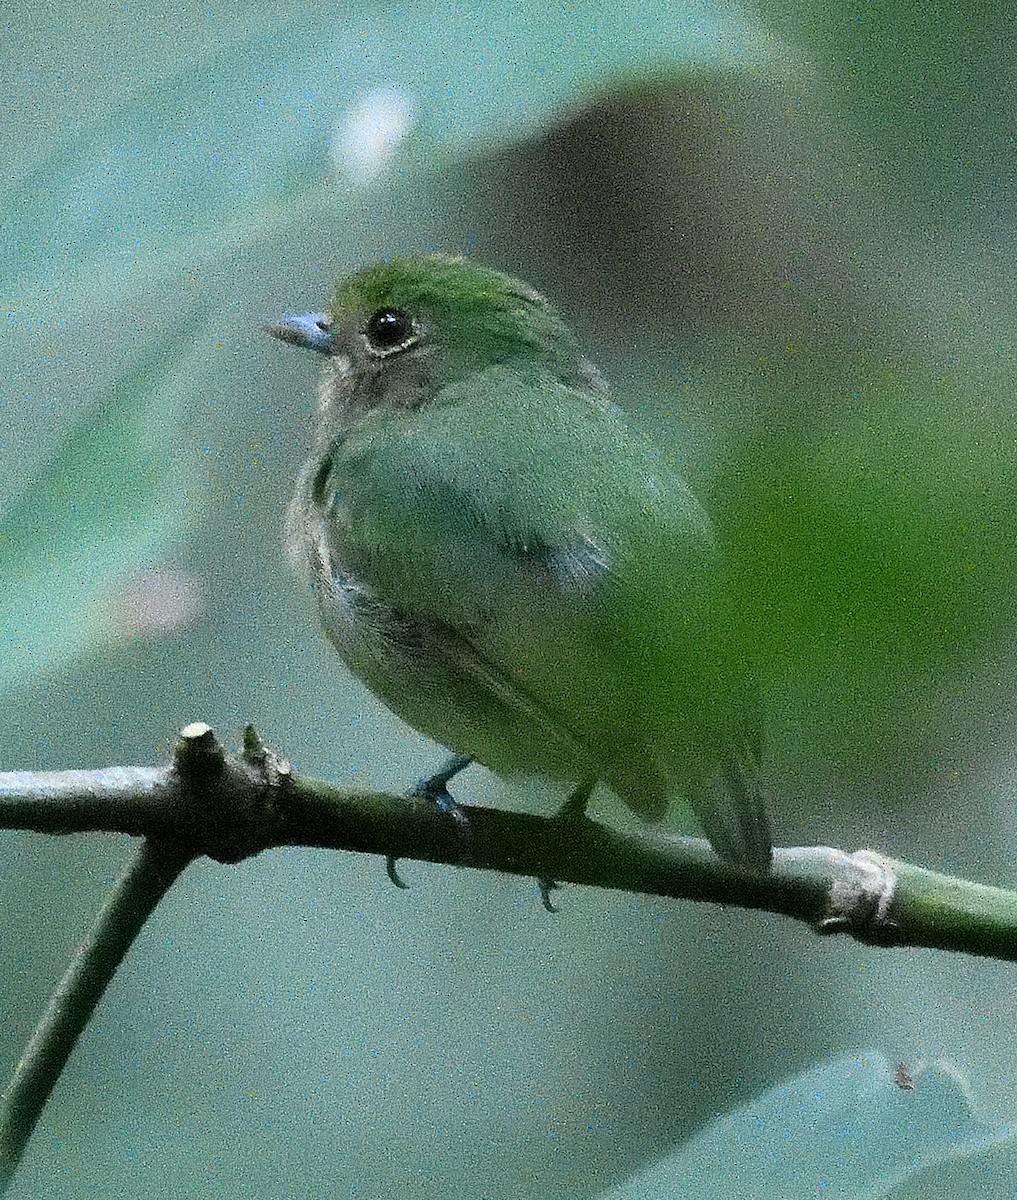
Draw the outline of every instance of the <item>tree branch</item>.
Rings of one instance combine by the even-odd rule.
[[[113,975],[149,915],[186,865],[200,854],[231,864],[273,846],[302,845],[412,859],[777,912],[809,923],[819,933],[844,932],[868,944],[935,947],[1017,961],[1017,894],[932,872],[864,850],[851,854],[824,847],[776,849],[771,874],[759,877],[722,862],[703,839],[629,835],[611,830],[570,809],[548,818],[469,805],[456,820],[425,800],[345,790],[294,775],[288,764],[267,750],[252,728],[246,730],[241,755],[227,755],[209,728],[197,722],[181,731],[172,763],[163,767],[0,773],[0,826],[59,834],[100,830],[144,837],[53,995],[0,1103],[0,1195],[6,1191],[33,1129],[74,1046]]]
[[[820,933],[844,932],[867,944],[933,947],[1017,961],[1017,893],[942,875],[865,850],[852,854],[826,847],[777,849],[771,874],[759,877],[722,862],[703,839],[621,833],[581,816],[544,817],[465,805],[466,823],[454,821],[426,801],[343,789],[296,775],[247,728],[241,755],[227,755],[206,725],[194,724],[182,731],[174,763],[163,767],[32,773],[0,773],[0,825],[56,833],[103,830],[165,840],[223,862],[235,862],[273,846],[302,845],[389,856],[770,911],[805,921]]]

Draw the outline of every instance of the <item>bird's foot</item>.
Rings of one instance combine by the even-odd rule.
[[[396,856],[388,855],[385,859],[385,867],[387,876],[393,885],[401,889],[407,889],[409,885],[405,882],[399,874],[396,866],[397,860]]]
[[[462,755],[452,755],[438,772],[419,780],[409,794],[411,799],[420,799],[430,802],[441,812],[449,815],[460,824],[468,824],[465,810],[452,799],[447,786],[451,779],[469,766],[473,759]]]
[[[585,818],[589,799],[597,781],[594,779],[585,781],[572,792],[558,810],[552,819],[555,824],[561,824],[566,830],[577,822]],[[550,893],[561,886],[554,880],[547,878],[538,878],[536,882],[539,890],[542,905],[548,913],[558,913],[558,908],[551,902]]]
[[[464,833],[468,831],[468,819],[463,808],[452,799],[447,786],[451,779],[471,764],[472,759],[462,755],[451,755],[437,773],[421,778],[406,796],[410,800],[422,800],[430,804],[438,811],[448,816],[458,824]],[[386,856],[386,873],[393,885],[404,889],[408,886],[398,873],[395,856]]]
[[[559,912],[558,907],[553,904],[550,897],[551,891],[558,889],[560,885],[554,880],[550,879],[542,879],[538,878],[536,882],[539,890],[542,905],[547,912],[554,914]]]

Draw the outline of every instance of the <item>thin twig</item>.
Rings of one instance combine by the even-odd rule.
[[[6,1192],[41,1113],[75,1045],[112,978],[142,926],[173,882],[195,855],[191,849],[170,843],[145,840],[133,855],[95,919],[94,924],[77,949],[17,1065],[11,1081],[0,1102],[0,1196]]]

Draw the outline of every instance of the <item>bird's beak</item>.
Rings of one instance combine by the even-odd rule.
[[[263,331],[285,342],[325,354],[334,353],[334,337],[328,315],[319,311],[301,314],[285,313],[277,323],[263,325]]]

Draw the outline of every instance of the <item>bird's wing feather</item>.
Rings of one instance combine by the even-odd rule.
[[[710,624],[717,564],[707,519],[672,467],[605,403],[547,380],[538,387],[508,371],[495,369],[461,396],[452,389],[419,410],[365,429],[336,450],[336,532],[343,557],[400,611],[445,630],[448,653],[484,689],[557,729],[638,812],[659,817],[670,790],[687,793],[710,838],[730,857],[758,862],[764,851],[757,808],[747,785],[727,786],[722,776],[742,761],[731,736],[732,700],[719,670]]]

